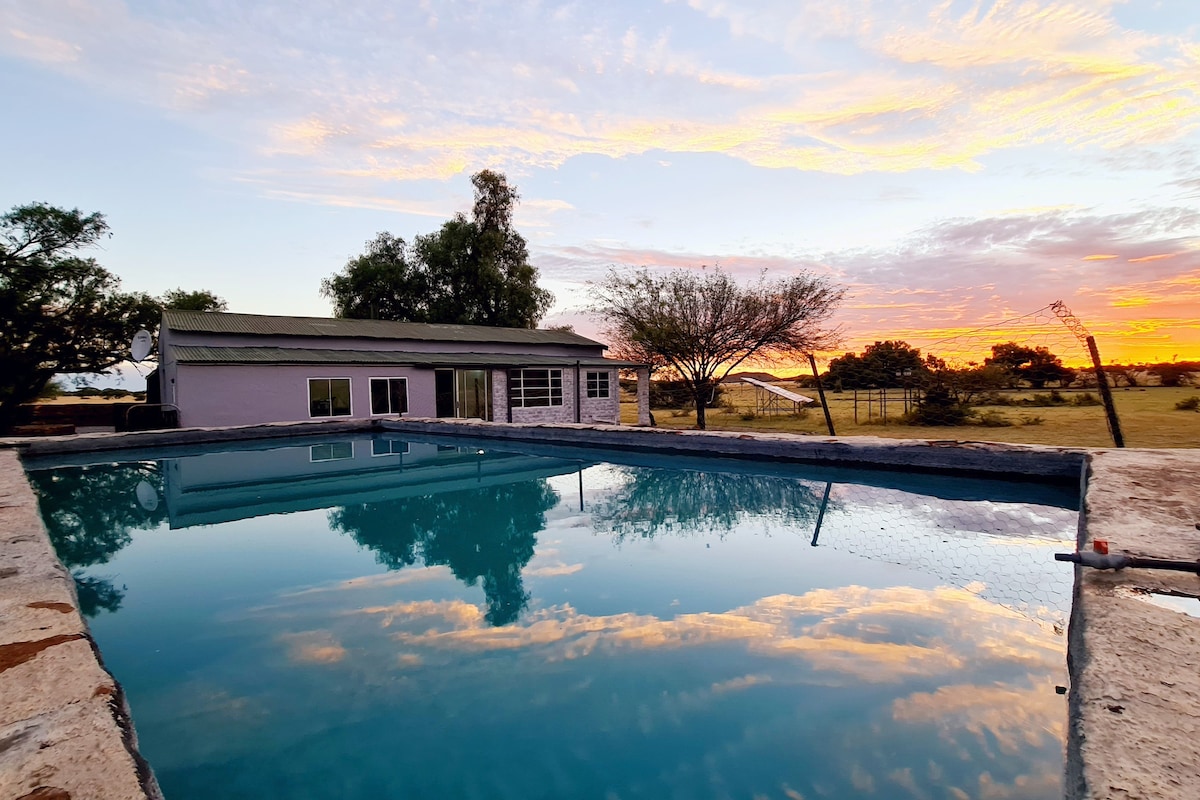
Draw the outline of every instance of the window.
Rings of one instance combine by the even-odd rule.
[[[586,373],[586,390],[588,398],[610,398],[610,373],[606,371],[602,372],[589,372]]]
[[[563,405],[562,376],[562,369],[515,369],[509,371],[509,399],[512,407],[542,407]]]
[[[309,391],[310,417],[334,417],[351,415],[351,405],[350,378],[317,378],[308,380]]]
[[[401,441],[386,439],[373,439],[371,443],[372,449],[372,456],[403,455],[409,453],[409,443],[406,441]]]
[[[408,412],[407,383],[407,378],[370,378],[371,415],[403,414]]]
[[[315,462],[352,459],[354,455],[353,442],[339,442],[328,444],[319,444],[310,446],[310,461]]]

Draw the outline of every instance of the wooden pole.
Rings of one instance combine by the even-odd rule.
[[[1115,407],[1114,401],[1100,357],[1094,337],[1089,335],[1086,341],[1092,360],[1107,418],[1108,425],[1115,446],[1119,448],[1126,447]]]
[[[826,482],[824,493],[814,531],[811,541],[811,546],[814,547],[818,546],[818,540],[822,524],[826,511],[831,489],[831,482]]]
[[[826,421],[828,430],[831,436],[836,436],[834,425],[826,399],[816,362],[814,356],[810,353],[808,356]],[[857,410],[857,401],[856,403],[856,412]]]

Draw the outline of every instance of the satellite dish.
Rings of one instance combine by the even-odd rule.
[[[135,488],[135,492],[138,502],[145,511],[153,512],[158,508],[159,502],[159,496],[155,487],[146,480],[141,480]]]
[[[153,342],[151,334],[146,329],[140,329],[133,337],[130,348],[131,352],[131,357],[134,362],[140,362],[148,356],[153,347]]]

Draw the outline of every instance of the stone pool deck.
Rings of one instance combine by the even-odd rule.
[[[104,453],[128,448],[191,447],[251,440],[379,430],[362,420],[28,439],[0,440],[0,800],[65,800],[69,798],[158,798],[160,794],[152,772],[138,754],[136,736],[120,687],[105,670],[78,608],[70,575],[54,555],[17,453],[42,456]],[[1091,450],[977,443],[655,430],[583,425],[531,425],[407,419],[387,426],[388,431],[421,435],[481,436],[513,441],[818,464],[826,466],[982,475],[1029,480],[1086,481],[1080,519],[1080,547],[1105,538],[1113,552],[1194,562],[1200,554],[1200,451]],[[1148,603],[1152,592],[1194,598],[1200,595],[1200,577],[1146,569],[1104,574],[1078,567],[1068,646],[1070,719],[1065,788],[1067,798],[1183,798],[1195,795],[1200,776],[1200,619]]]

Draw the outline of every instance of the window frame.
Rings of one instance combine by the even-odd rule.
[[[308,392],[309,419],[332,419],[354,417],[353,386],[352,378],[348,376],[334,376],[332,377],[308,377],[306,384]],[[323,415],[313,415],[312,410],[312,385],[313,381],[326,381],[329,393],[329,399],[330,413]],[[347,381],[347,390],[349,402],[349,410],[347,414],[334,414],[332,403],[333,396],[332,389],[332,381]]]
[[[310,445],[309,450],[310,463],[322,463],[346,460],[353,460],[355,453],[353,440],[344,442],[333,442]],[[347,456],[342,454],[335,448],[343,448],[348,446],[349,452]],[[329,456],[319,455],[318,454],[322,448],[329,448]]]
[[[391,439],[371,439],[371,457],[401,456],[409,454],[410,450],[410,443],[406,440],[401,442]],[[387,443],[389,448],[387,452],[377,452],[376,445],[379,443]],[[395,444],[403,444],[403,450],[395,450]]]
[[[512,368],[508,370],[508,397],[510,408],[559,408],[564,406],[563,368],[532,367],[528,368]],[[546,373],[545,386],[527,386],[529,378],[528,373],[542,373]],[[530,391],[545,392],[545,397],[529,397]],[[544,400],[547,402],[530,402],[531,400],[538,401]]]
[[[590,399],[612,399],[611,389],[612,378],[610,370],[587,370],[584,377],[586,397]]]
[[[408,376],[377,376],[368,378],[368,399],[370,410],[370,416],[374,417],[379,416],[402,416],[409,413],[410,399],[408,385]],[[388,394],[389,410],[391,404],[390,381],[403,381],[404,385],[404,411],[399,411],[375,412],[374,402],[373,383],[376,381],[389,381]]]

